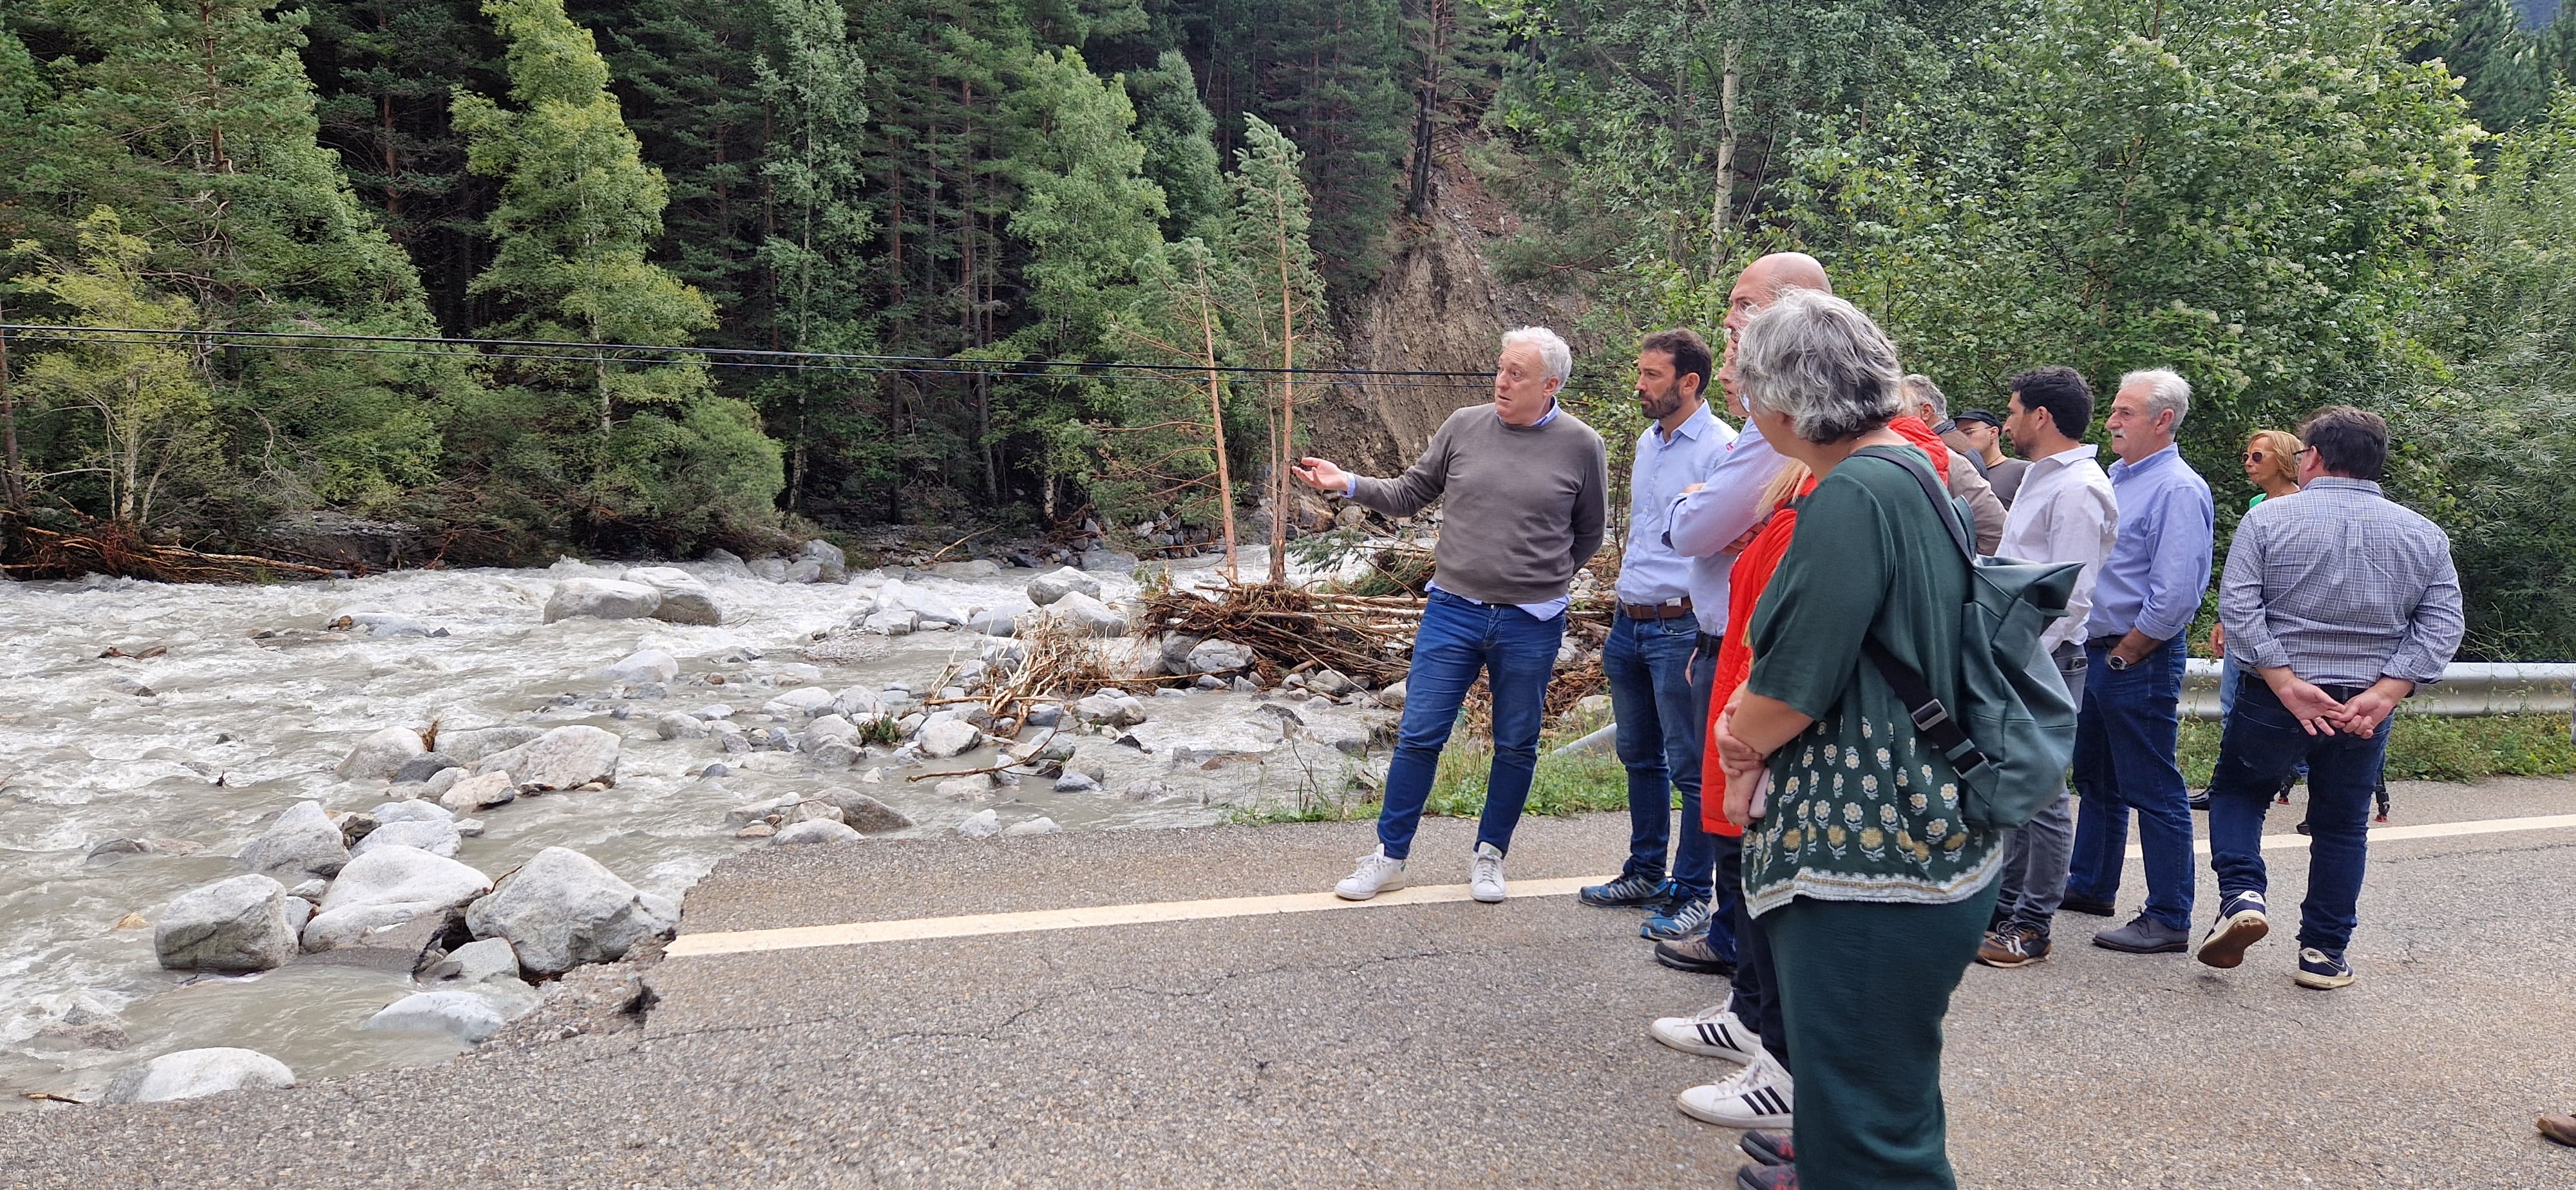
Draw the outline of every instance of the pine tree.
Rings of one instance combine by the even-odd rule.
[[[648,245],[660,233],[665,191],[659,172],[646,165],[607,88],[608,72],[591,35],[568,20],[560,0],[488,0],[485,7],[507,43],[512,109],[472,93],[455,97],[454,121],[468,139],[470,169],[501,179],[500,200],[487,221],[497,249],[472,289],[495,300],[502,316],[484,331],[493,337],[677,345],[715,321],[705,296],[645,259]],[[622,362],[596,350],[565,354],[563,364],[524,363],[501,370],[524,394],[579,400],[591,426],[571,468],[590,498],[595,530],[617,521],[660,521],[685,538],[727,519],[762,518],[781,486],[778,453],[746,406],[712,395],[705,362],[693,356],[656,364]]]
[[[1272,378],[1276,398],[1271,407],[1266,489],[1271,503],[1270,558],[1272,582],[1282,581],[1286,571],[1286,528],[1291,502],[1289,462],[1299,457],[1296,419],[1297,379],[1291,369],[1310,367],[1331,354],[1332,344],[1325,318],[1325,282],[1311,243],[1311,198],[1301,175],[1301,150],[1285,134],[1257,117],[1246,117],[1246,147],[1237,151],[1237,166],[1230,179],[1235,199],[1227,230],[1227,255],[1234,261],[1237,296],[1229,305],[1242,313],[1236,328],[1246,362],[1281,371]]]
[[[1126,72],[1120,77],[1137,114],[1135,136],[1144,149],[1144,173],[1164,191],[1168,213],[1163,225],[1168,236],[1208,235],[1211,221],[1228,205],[1222,166],[1212,138],[1216,121],[1200,98],[1188,60],[1176,50],[1165,50],[1152,67]]]
[[[2550,80],[2539,41],[2523,28],[2520,16],[2506,0],[2456,0],[2450,9],[2451,26],[2446,36],[2421,48],[2414,57],[2418,62],[2438,58],[2463,82],[2462,92],[2478,122],[2490,131],[2505,131],[2540,113],[2548,103]]]
[[[835,0],[770,0],[770,18],[777,31],[778,49],[755,64],[759,96],[773,115],[774,131],[762,178],[773,190],[776,228],[759,249],[771,283],[770,301],[779,341],[790,350],[855,352],[868,346],[859,308],[864,298],[871,213],[865,204],[863,154],[869,115],[863,96],[866,68],[847,38],[847,16]],[[815,440],[812,410],[849,386],[847,378],[826,372],[790,373],[761,384],[761,394],[783,424],[788,446],[788,508],[798,508],[808,477],[808,452]],[[862,449],[874,436],[838,417],[825,417],[826,430]]]

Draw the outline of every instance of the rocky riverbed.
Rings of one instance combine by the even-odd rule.
[[[1364,691],[1325,673],[1283,690],[1228,676],[1158,691],[1147,680],[1084,691],[999,722],[957,697],[1008,675],[1040,617],[1099,640],[1128,667],[1196,673],[1240,669],[1250,656],[1225,642],[1128,638],[1132,571],[1015,568],[986,561],[854,574],[825,546],[795,557],[637,568],[566,561],[546,570],[421,571],[271,587],[175,587],[121,580],[0,584],[0,619],[12,648],[0,663],[0,1088],[81,1098],[159,1098],[439,1060],[469,1048],[577,979],[555,979],[669,933],[689,885],[738,848],[856,841],[885,836],[956,836],[959,846],[1005,846],[1013,834],[1206,824],[1239,807],[1339,789],[1381,765],[1398,695]],[[1205,560],[1171,566],[1177,585],[1212,579]],[[1007,773],[944,777],[1018,761]]]

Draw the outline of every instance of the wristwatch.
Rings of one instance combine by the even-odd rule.
[[[2105,665],[2114,672],[2124,671],[2130,667],[2130,663],[2119,656],[2115,652],[2111,652],[2106,657]]]

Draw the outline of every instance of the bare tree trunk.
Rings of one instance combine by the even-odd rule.
[[[1291,246],[1286,237],[1287,219],[1284,208],[1284,195],[1273,195],[1278,205],[1278,240],[1276,245],[1282,286],[1281,378],[1282,382],[1281,419],[1274,463],[1275,510],[1271,525],[1271,582],[1278,584],[1286,583],[1286,528],[1291,509],[1289,464],[1294,454],[1294,384],[1295,344],[1294,315],[1296,291],[1291,276]]]
[[[1732,193],[1735,183],[1734,161],[1737,144],[1736,111],[1740,75],[1739,66],[1740,37],[1730,37],[1725,47],[1721,91],[1721,137],[1718,150],[1710,233],[1709,266],[1711,277],[1715,277],[1726,259],[1726,245],[1732,222]]]
[[[0,494],[5,494],[6,505],[12,509],[24,509],[25,496],[20,479],[20,450],[15,417],[14,395],[10,382],[7,332],[0,329],[0,453],[0,487]],[[5,310],[0,310],[0,321],[5,321]]]
[[[1203,337],[1203,357],[1207,367],[1208,392],[1211,405],[1211,421],[1218,481],[1226,573],[1229,583],[1239,580],[1237,530],[1230,478],[1230,466],[1224,432],[1221,383],[1217,367],[1217,355],[1213,340],[1213,316],[1208,303],[1204,261],[1200,265],[1199,291]]]

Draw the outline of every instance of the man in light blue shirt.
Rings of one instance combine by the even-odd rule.
[[[1713,849],[1700,814],[1701,731],[1706,711],[1704,692],[1695,692],[1691,669],[1701,623],[1692,588],[1692,560],[1677,553],[1665,538],[1674,503],[1723,457],[1736,434],[1712,415],[1705,399],[1715,363],[1709,345],[1697,333],[1684,329],[1658,332],[1642,340],[1637,365],[1637,400],[1651,423],[1638,437],[1632,469],[1630,522],[1615,594],[1616,608],[1602,660],[1612,699],[1617,753],[1626,769],[1631,828],[1630,853],[1617,880],[1584,891],[1583,900],[1602,905],[1648,905],[1656,911],[1640,929],[1646,938],[1668,941],[1705,932],[1711,912]],[[1673,836],[1673,790],[1681,791],[1679,838]]]
[[[2158,369],[2124,375],[2106,423],[2112,449],[2121,459],[2108,470],[2119,516],[2116,541],[2097,575],[2085,628],[2087,676],[2072,764],[2080,808],[2064,908],[2104,916],[2114,915],[2131,809],[2135,810],[2149,894],[2142,912],[2126,925],[2096,934],[2096,945],[2130,953],[2166,953],[2187,950],[2195,883],[2194,825],[2177,759],[2179,693],[2185,661],[2185,636],[2210,581],[2215,513],[2209,486],[2181,458],[2173,438],[2188,411],[2190,387],[2174,372]]]

